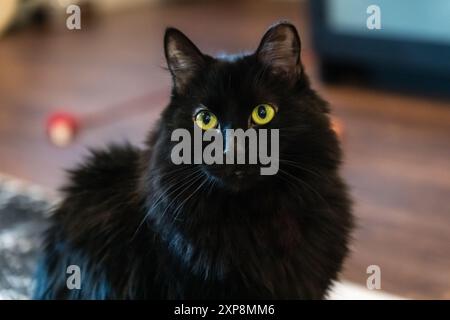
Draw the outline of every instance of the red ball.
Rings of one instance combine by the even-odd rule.
[[[46,126],[46,130],[50,141],[55,145],[60,147],[64,147],[69,145],[74,139],[79,128],[79,123],[76,117],[69,113],[62,112],[58,112],[53,114],[48,118]]]

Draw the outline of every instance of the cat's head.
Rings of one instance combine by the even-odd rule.
[[[305,166],[305,172],[314,171],[321,166],[336,167],[338,160],[336,138],[330,127],[327,115],[328,110],[326,104],[310,88],[301,60],[301,42],[296,28],[291,23],[283,22],[272,26],[264,35],[255,53],[239,56],[213,57],[203,53],[179,30],[171,28],[167,29],[164,40],[166,60],[173,82],[171,102],[163,114],[158,146],[167,171],[177,166],[171,159],[171,152],[180,140],[171,142],[171,136],[176,129],[183,129],[191,133],[192,139],[191,149],[194,153],[194,130],[215,130],[223,133],[223,164],[191,164],[209,180],[215,180],[216,184],[232,190],[242,190],[266,183],[284,181],[294,171]],[[270,159],[278,162],[279,168],[274,175],[261,175],[261,167],[268,167],[259,161],[255,164],[248,164],[249,145],[245,145],[246,164],[229,164],[226,160],[226,152],[230,142],[226,137],[225,129],[241,129],[246,130],[250,128],[269,130],[278,129],[278,159]],[[273,149],[268,138],[269,155]],[[202,145],[203,151],[208,143],[203,141]],[[192,152],[192,163],[195,156]]]

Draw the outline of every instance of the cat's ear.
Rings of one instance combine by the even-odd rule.
[[[260,62],[267,66],[269,66],[272,72],[292,79],[298,76],[301,72],[302,67],[300,58],[301,44],[299,36],[295,26],[287,22],[281,22],[269,28],[263,37],[259,46],[256,52],[256,55]]]
[[[165,54],[168,66],[173,78],[175,88],[180,91],[184,90],[189,81],[205,64],[205,58],[198,48],[191,42],[191,40],[180,31],[174,28],[166,29],[164,40]]]

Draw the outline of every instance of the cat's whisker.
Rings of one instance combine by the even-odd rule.
[[[149,211],[151,211],[158,205],[160,201],[164,196],[168,196],[172,194],[179,189],[179,185],[181,187],[182,182],[187,180],[200,171],[200,168],[193,168],[189,170],[185,170],[189,173],[188,174],[182,177],[177,183],[173,184],[172,185],[172,180],[179,179],[178,174],[174,176],[169,180],[171,181],[166,181],[164,182],[170,186],[166,188],[162,187],[161,186],[162,191],[159,198],[158,199],[154,201],[153,205],[150,207]]]
[[[162,214],[160,219],[163,219],[166,214],[168,211],[179,197],[193,185],[202,178],[203,174],[202,171],[198,176],[194,177],[193,180],[183,185],[184,187],[184,189],[177,194],[166,207]]]
[[[174,185],[169,187],[165,190],[162,191],[160,196],[158,198],[147,211],[142,220],[139,224],[131,239],[132,240],[134,239],[140,229],[147,219],[151,213],[160,203],[162,201],[163,201],[165,197],[166,199],[172,194],[186,184],[182,182],[187,180],[194,175],[200,171],[200,169],[198,168],[194,168],[196,169],[192,172],[191,172],[181,180],[181,181]],[[168,195],[167,193],[168,191],[176,186],[176,189],[171,191]],[[193,170],[193,168],[186,168],[187,172],[189,169]]]
[[[199,177],[195,174],[198,174],[198,170],[188,177],[185,177],[181,182],[177,184],[177,188],[167,193],[167,191],[163,191],[161,200],[149,209],[147,216],[149,213],[150,215],[154,208],[155,208],[163,202],[170,201],[168,205],[166,207],[161,217],[162,218],[164,217],[165,213],[167,210],[177,198],[189,188],[198,178]],[[170,197],[174,195],[174,194],[179,191],[179,195],[178,193],[171,201]]]
[[[278,174],[274,176],[276,177],[283,181],[283,182],[287,182],[290,185],[296,189],[298,189],[298,186],[297,185],[286,178],[284,176],[280,175],[279,176]],[[303,201],[304,203],[304,200],[302,196],[300,195],[302,194],[296,194],[294,195],[298,196],[302,203]]]
[[[294,161],[282,159],[279,159],[279,163],[283,163],[287,166],[293,167],[301,170],[305,172],[311,173],[313,175],[317,177],[325,180],[329,182],[331,180],[324,175],[318,172],[311,169],[309,169],[300,165],[300,164]]]
[[[311,185],[286,171],[281,169],[279,169],[279,172],[284,174],[290,177],[299,183],[307,188],[315,194],[331,211],[331,208],[328,203],[322,195],[315,189],[311,186]]]
[[[174,173],[178,173],[187,170],[189,170],[196,169],[189,165],[183,165],[185,166],[178,167],[176,168],[163,173],[160,172],[156,170],[150,173],[148,177],[151,181],[152,180],[156,178],[160,179],[163,177],[165,177],[173,175]]]
[[[213,190],[215,186],[217,181],[215,179],[208,177],[209,182],[210,180],[210,185],[208,187],[208,195],[211,195],[212,191]]]
[[[180,212],[179,210],[194,196],[209,180],[207,176],[203,173],[201,174],[206,177],[200,185],[184,200],[174,211],[174,221],[176,221]]]

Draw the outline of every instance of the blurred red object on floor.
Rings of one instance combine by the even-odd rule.
[[[66,147],[74,140],[77,133],[79,129],[79,121],[75,115],[65,112],[57,112],[50,115],[47,121],[46,128],[48,137],[51,143],[59,147]]]

